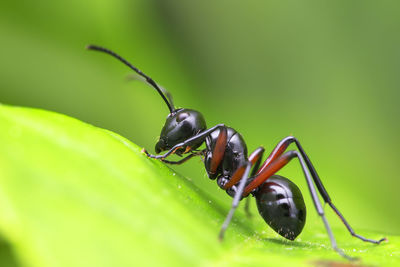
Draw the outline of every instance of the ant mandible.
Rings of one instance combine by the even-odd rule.
[[[240,201],[251,194],[255,197],[259,213],[268,225],[286,239],[293,240],[300,234],[304,226],[306,217],[306,209],[302,194],[297,186],[287,178],[274,174],[296,157],[299,161],[302,169],[314,204],[318,214],[321,217],[331,242],[332,248],[345,258],[354,259],[343,252],[337,245],[329,224],[324,214],[324,210],[318,197],[317,190],[325,201],[339,217],[352,236],[356,237],[364,241],[379,244],[387,238],[376,240],[366,238],[356,233],[333,203],[315,169],[300,143],[295,137],[291,136],[286,137],[280,141],[260,167],[264,150],[261,146],[248,156],[246,144],[242,136],[234,129],[222,124],[207,129],[205,119],[201,113],[192,109],[178,108],[174,107],[171,95],[164,89],[159,86],[148,76],[113,51],[94,45],[88,45],[87,49],[106,53],[119,60],[145,79],[160,95],[167,105],[170,112],[155,148],[157,154],[163,151],[168,151],[161,155],[153,155],[144,150],[148,157],[158,159],[169,164],[181,164],[195,156],[202,156],[209,179],[217,179],[218,186],[227,192],[233,199],[232,206],[220,230],[219,237],[222,241],[226,230]],[[174,154],[180,156],[188,154],[184,159],[177,161],[167,161],[167,157]],[[296,145],[297,150],[285,151],[292,142]],[[206,149],[197,150],[205,142]]]

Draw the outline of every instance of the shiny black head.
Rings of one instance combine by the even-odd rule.
[[[90,44],[86,49],[103,52],[110,55],[119,60],[145,79],[147,83],[151,85],[160,95],[167,105],[170,112],[168,116],[165,124],[161,132],[160,138],[155,148],[157,153],[171,148],[175,145],[193,136],[206,129],[206,124],[202,114],[194,110],[186,109],[175,109],[171,95],[166,90],[159,86],[149,77],[116,53],[108,49]],[[180,155],[188,149],[195,149],[202,144],[194,144],[189,148],[183,148],[176,151],[176,154]]]
[[[203,116],[200,112],[194,110],[188,109],[177,109],[172,113],[168,115],[164,126],[161,131],[160,138],[155,147],[156,153],[170,149],[175,145],[193,136],[206,129],[206,124],[205,120]],[[175,152],[179,155],[183,153],[187,148],[182,148]],[[195,144],[189,149],[195,149],[201,145],[201,143]]]

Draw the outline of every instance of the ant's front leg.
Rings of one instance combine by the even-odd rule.
[[[186,157],[178,161],[170,161],[163,159],[161,159],[162,162],[173,165],[179,165],[183,163],[196,156],[199,156],[204,155],[205,150],[201,150],[201,151],[194,152]]]
[[[162,160],[169,156],[173,154],[179,149],[186,147],[190,147],[189,148],[193,145],[197,143],[204,142],[205,138],[214,131],[220,128],[225,128],[225,124],[219,124],[202,132],[192,137],[191,137],[184,141],[175,145],[165,153],[162,155],[153,155],[149,153],[144,149],[143,150],[143,151],[148,157]]]

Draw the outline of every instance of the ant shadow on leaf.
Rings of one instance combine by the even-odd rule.
[[[263,241],[278,244],[284,246],[290,247],[305,248],[320,247],[320,245],[311,243],[310,242],[292,241],[285,240],[278,238],[262,238]]]

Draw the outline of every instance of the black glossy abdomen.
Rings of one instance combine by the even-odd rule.
[[[274,175],[261,185],[255,194],[258,209],[260,214],[270,227],[274,229],[280,235],[290,240],[294,240],[301,232],[305,224],[306,216],[306,209],[303,197],[298,187],[288,179],[282,176]]]

